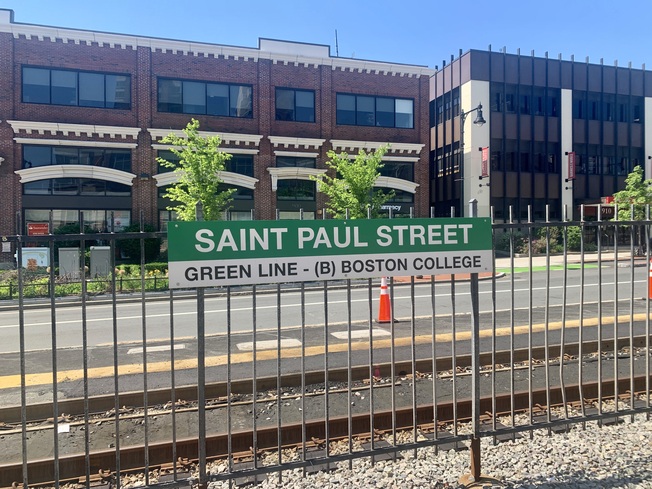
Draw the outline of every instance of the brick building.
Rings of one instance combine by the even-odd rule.
[[[324,172],[328,150],[353,154],[391,142],[377,186],[396,189],[396,199],[389,206],[398,214],[429,215],[429,78],[434,72],[427,67],[332,57],[328,46],[260,39],[258,48],[237,47],[16,23],[11,10],[0,10],[0,187],[0,235],[27,232],[30,224],[47,222],[51,210],[55,227],[79,223],[81,210],[87,227],[104,228],[112,215],[117,230],[142,217],[161,230],[172,217],[161,194],[174,175],[159,168],[155,157],[167,149],[159,140],[171,132],[179,131],[193,118],[199,119],[201,132],[222,137],[222,148],[233,155],[222,177],[225,185],[237,188],[229,219],[265,219],[297,217],[302,209],[305,218],[319,218],[325,202],[309,176]],[[0,260],[9,261],[9,252],[3,252]]]

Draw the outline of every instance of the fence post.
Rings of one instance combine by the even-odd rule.
[[[471,324],[472,332],[471,340],[472,386],[471,390],[472,400],[472,435],[470,449],[470,477],[464,476],[459,480],[462,482],[471,479],[467,482],[476,483],[481,480],[481,455],[480,432],[480,352],[479,309],[479,273],[470,273]],[[478,217],[478,203],[476,199],[469,200],[469,217],[475,218]]]
[[[197,353],[198,361],[197,366],[198,370],[197,375],[198,424],[198,489],[207,489],[208,485],[207,475],[206,471],[207,467],[206,442],[206,421],[205,372],[205,299],[204,290],[201,286],[196,289],[197,305]],[[196,207],[196,221],[203,221],[203,208],[201,202],[197,202]]]

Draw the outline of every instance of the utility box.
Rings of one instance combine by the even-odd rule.
[[[81,278],[80,265],[80,248],[59,248],[59,276],[62,277],[73,280],[78,280]]]
[[[22,248],[22,268],[47,267],[50,265],[49,260],[49,253],[50,251],[48,247],[28,247]],[[13,256],[17,259],[17,253]]]
[[[111,248],[108,246],[90,246],[90,278],[101,277],[107,277],[110,273],[110,252]]]

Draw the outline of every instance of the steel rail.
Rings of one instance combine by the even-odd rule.
[[[529,413],[530,400],[544,412],[548,398],[552,407],[563,404],[564,399],[569,403],[581,401],[580,392],[588,399],[597,399],[600,387],[603,400],[613,395],[616,388],[621,393],[629,392],[631,381],[630,377],[576,385],[567,385],[563,392],[561,388],[529,390],[495,396],[487,396],[480,399],[480,412],[490,413],[494,405],[497,410],[495,416],[513,411]],[[301,446],[304,440],[323,440],[327,429],[332,440],[351,437],[370,437],[370,417],[369,412],[353,416],[353,424],[348,416],[335,417],[327,421],[323,419],[282,426],[282,437],[284,446]],[[251,430],[233,431],[230,438],[225,434],[206,436],[206,453],[212,459],[227,457],[229,443],[233,454],[251,453],[250,448],[256,435],[258,451],[276,449],[279,435],[276,425],[258,429],[255,434]],[[120,453],[121,473],[131,473],[148,465],[150,470],[171,464],[173,455],[171,442],[150,443],[147,452],[147,461],[144,445],[122,447]],[[374,433],[385,431],[412,429],[415,415],[413,406],[394,411],[390,409],[373,413]],[[472,419],[472,399],[457,400],[456,406],[453,402],[437,404],[436,411],[439,426],[452,423],[455,411],[459,423]],[[60,482],[81,480],[86,472],[87,455],[83,454],[61,456],[58,463]],[[614,416],[610,411],[599,414],[566,418],[552,422],[544,421],[532,424],[501,429],[499,433],[511,433],[549,427],[560,424],[567,425]],[[52,459],[27,461],[31,485],[47,486],[54,480],[54,465]],[[90,465],[105,474],[111,474],[105,469],[116,465],[116,451],[111,449],[90,453]],[[193,461],[199,459],[197,437],[176,440],[176,457]],[[12,464],[0,465],[0,480],[11,488],[11,483],[22,479],[23,462]],[[418,406],[416,412],[417,423],[424,431],[433,430],[433,404]],[[635,377],[633,384],[637,393],[646,393],[647,375]],[[617,411],[620,416],[646,411],[646,407],[630,408]],[[426,446],[450,441],[451,437],[420,444]],[[229,478],[241,477],[248,471],[244,470],[223,476]],[[415,448],[414,444],[391,447],[395,451]],[[455,440],[467,440],[471,435],[458,435]],[[495,436],[495,432],[488,430],[486,436]],[[350,457],[357,458],[364,455],[356,453]],[[348,431],[351,423],[354,432]],[[370,457],[374,452],[368,451]]]

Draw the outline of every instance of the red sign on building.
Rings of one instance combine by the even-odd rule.
[[[488,163],[489,155],[488,151],[489,147],[486,147],[482,148],[481,170],[481,176],[484,178],[489,176]]]
[[[49,235],[49,223],[27,223],[27,232],[28,236],[32,236]]]
[[[575,158],[576,156],[575,152],[569,152],[568,155],[568,180],[574,180],[576,175],[576,162]]]

